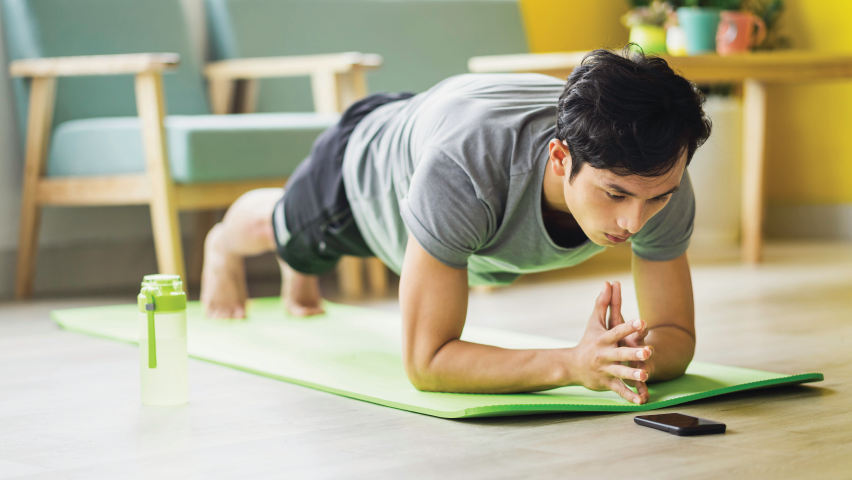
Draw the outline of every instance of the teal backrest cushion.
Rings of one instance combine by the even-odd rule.
[[[164,74],[168,113],[174,114],[198,114],[209,113],[199,63],[192,51],[186,22],[180,0],[3,0],[4,28],[9,59],[36,58],[66,56],[158,52],[173,52],[181,55],[181,66],[176,72]],[[54,124],[74,119],[101,117],[135,116],[136,108],[132,75],[60,78],[58,85]],[[27,82],[17,79],[14,86],[21,128],[24,129],[28,99]]]
[[[208,30],[214,59],[316,54],[355,51],[381,54],[384,58],[382,69],[369,73],[368,82],[371,91],[424,91],[449,76],[468,72],[467,62],[470,57],[480,55],[528,53],[519,6],[516,0],[207,0]],[[268,80],[261,84],[258,111],[312,110],[308,79],[293,80]]]

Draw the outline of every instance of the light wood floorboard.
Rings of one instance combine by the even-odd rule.
[[[571,414],[462,420],[444,420],[365,403],[190,359],[190,405],[176,408],[141,407],[138,396],[138,360],[136,347],[61,331],[49,320],[50,309],[116,303],[133,299],[46,300],[0,304],[0,479],[327,478],[421,479],[596,478],[714,479],[719,478],[827,479],[852,477],[852,274],[852,245],[848,244],[768,244],[763,265],[740,265],[736,249],[731,255],[696,257],[693,268],[697,310],[698,360],[787,373],[824,372],[825,383],[740,393],[664,409],[722,421],[729,425],[726,435],[682,438],[634,425],[631,414]],[[637,311],[624,256],[613,255],[609,261],[579,272],[526,277],[515,286],[471,296],[470,323],[568,339],[581,337],[592,302],[604,279],[624,282],[628,317]],[[397,311],[395,300],[375,300],[361,304]]]

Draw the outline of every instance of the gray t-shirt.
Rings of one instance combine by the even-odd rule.
[[[372,112],[359,123],[348,142],[343,165],[344,184],[355,220],[372,251],[393,270],[400,274],[409,233],[433,257],[452,268],[467,268],[470,285],[510,283],[521,274],[574,266],[605,249],[588,240],[575,248],[562,248],[549,237],[542,218],[542,187],[548,156],[548,143],[555,135],[556,105],[565,83],[555,78],[536,74],[470,74],[453,77],[408,100],[391,103]],[[675,259],[686,251],[693,228],[694,195],[686,172],[679,188],[667,205],[631,238],[634,254],[645,259],[660,261]]]

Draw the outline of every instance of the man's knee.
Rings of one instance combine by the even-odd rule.
[[[240,196],[232,205],[229,210],[250,210],[256,212],[264,212],[268,210],[270,214],[276,203],[280,200],[283,195],[283,188],[264,188],[249,191]]]
[[[276,244],[272,221],[272,216],[275,205],[283,194],[283,189],[258,189],[247,192],[238,198],[228,210],[222,223],[224,242],[229,250],[239,254],[252,255],[275,250]]]

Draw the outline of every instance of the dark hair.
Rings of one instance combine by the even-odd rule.
[[[703,113],[704,96],[695,85],[675,73],[663,58],[647,56],[635,44],[629,44],[620,54],[604,49],[595,50],[586,55],[580,65],[573,70],[558,103],[556,137],[567,144],[572,160],[572,166],[569,180],[573,180],[585,162],[595,168],[609,170],[620,176],[635,175],[650,177],[659,176],[671,170],[686,150],[688,165],[697,148],[705,142],[711,133],[712,123]]]

